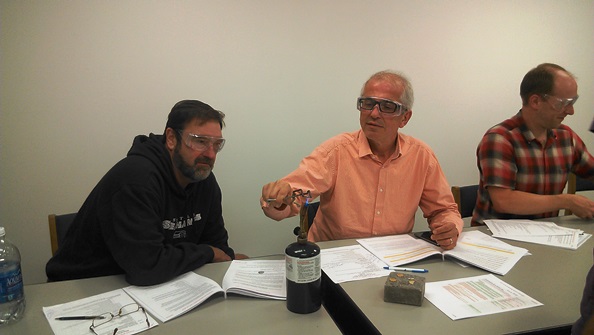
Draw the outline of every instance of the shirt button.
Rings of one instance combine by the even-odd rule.
[[[383,188],[380,188],[379,191],[382,192],[383,192]]]
[[[380,211],[377,211],[376,214],[379,215],[380,215]]]

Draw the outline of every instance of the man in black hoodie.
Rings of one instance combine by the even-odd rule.
[[[137,135],[127,156],[115,165],[101,180],[84,202],[58,251],[45,266],[49,281],[66,280],[124,273],[127,281],[134,285],[152,285],[161,283],[211,262],[230,261],[236,256],[228,244],[228,236],[222,216],[221,191],[212,170],[218,152],[222,149],[225,142],[222,136],[224,114],[199,101],[185,100],[177,103],[172,109],[163,135]]]

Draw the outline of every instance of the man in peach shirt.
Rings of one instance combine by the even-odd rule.
[[[424,142],[398,132],[408,123],[412,115],[413,87],[403,74],[390,71],[382,71],[371,76],[364,85],[356,104],[360,114],[361,130],[341,134],[324,142],[302,161],[297,169],[282,179],[264,185],[260,202],[265,215],[276,220],[281,220],[298,214],[305,200],[301,197],[291,198],[292,192],[298,189],[311,192],[312,198],[320,197],[320,206],[308,235],[308,240],[317,241],[411,233],[416,211],[419,206],[427,219],[434,240],[444,249],[454,249],[463,224],[448,183],[434,153]]]

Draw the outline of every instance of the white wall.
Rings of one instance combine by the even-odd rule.
[[[0,223],[21,249],[25,282],[45,282],[44,266],[50,255],[47,214],[77,211],[92,188],[108,169],[125,155],[135,134],[162,133],[169,109],[181,99],[200,99],[227,113],[226,144],[214,169],[224,194],[224,215],[234,249],[252,255],[282,253],[286,245],[294,241],[292,232],[296,219],[277,223],[262,215],[258,202],[261,186],[290,172],[317,144],[338,133],[358,129],[358,112],[354,105],[362,84],[373,72],[390,68],[409,74],[417,94],[413,117],[403,132],[421,138],[433,147],[451,184],[477,183],[475,148],[485,129],[512,115],[520,108],[519,84],[526,71],[542,62],[556,62],[578,75],[580,99],[574,116],[565,121],[590,145],[594,137],[588,130],[594,103],[594,1],[429,1],[380,0],[376,1],[282,1],[276,0],[228,1],[58,1],[7,1],[0,2]]]

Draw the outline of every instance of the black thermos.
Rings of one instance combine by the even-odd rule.
[[[307,211],[307,201],[301,210],[301,221],[300,232],[296,242],[289,245],[285,250],[286,268],[286,293],[287,309],[295,313],[304,314],[315,312],[321,307],[321,261],[320,248],[314,243],[307,241],[307,228],[308,224]]]

